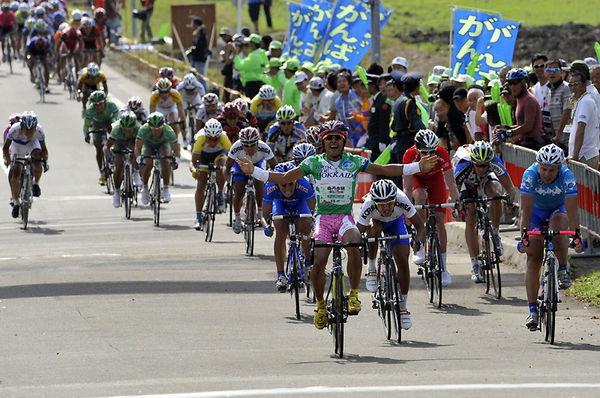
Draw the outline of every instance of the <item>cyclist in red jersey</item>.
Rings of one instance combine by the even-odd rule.
[[[98,28],[93,25],[93,21],[88,17],[83,17],[81,24],[81,34],[83,45],[84,54],[83,59],[83,64],[86,65],[90,62],[94,62],[101,66],[101,58],[100,54],[103,49],[103,43],[101,43],[101,34]]]
[[[234,102],[228,102],[223,108],[223,113],[216,118],[222,125],[223,129],[226,133],[231,143],[235,143],[238,139],[240,130],[246,127],[249,127],[249,124],[247,120],[244,116],[240,115],[239,109]]]
[[[65,76],[62,72],[64,68],[66,58],[68,54],[72,55],[76,70],[80,71],[79,56],[82,45],[81,33],[76,27],[67,27],[60,36],[60,42],[58,45],[58,55],[59,53],[58,67],[60,75]]]
[[[414,200],[415,205],[427,204],[442,204],[447,202],[448,196],[446,192],[447,185],[452,201],[456,201],[460,198],[454,177],[452,164],[447,150],[438,144],[438,138],[434,132],[428,129],[421,129],[415,136],[415,144],[405,152],[402,162],[405,164],[417,161],[422,157],[436,153],[438,161],[434,168],[427,173],[420,172],[413,175],[403,177],[405,194]],[[442,285],[447,286],[451,284],[451,276],[446,267],[447,237],[444,221],[445,215],[445,209],[435,209],[435,216],[441,251]],[[424,262],[424,246],[421,244],[421,249],[413,258],[413,262],[420,264]],[[425,220],[424,210],[420,210],[420,216]]]
[[[96,27],[100,33],[100,41],[103,47],[105,46],[106,42],[107,33],[106,22],[106,13],[105,8],[99,7],[94,9],[94,17],[93,21]]]
[[[153,91],[157,90],[156,85],[160,79],[165,78],[167,78],[172,84],[172,88],[176,88],[180,82],[180,80],[174,75],[174,71],[173,68],[169,67],[161,67],[159,71],[159,75],[156,79],[153,86]]]

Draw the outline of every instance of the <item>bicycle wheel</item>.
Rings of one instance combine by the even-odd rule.
[[[385,335],[388,340],[391,338],[391,314],[389,308],[387,304],[386,293],[387,281],[386,272],[383,266],[383,259],[380,257],[378,260],[377,282],[376,301],[378,308],[378,314],[381,318],[383,323]]]
[[[255,201],[253,193],[248,193],[246,200],[246,225],[247,233],[246,252],[249,256],[253,256],[254,244],[254,230],[255,208]]]
[[[556,265],[553,259],[549,259],[548,270],[548,274],[546,277],[547,288],[546,305],[546,311],[545,315],[546,319],[546,323],[545,340],[554,345],[555,333],[555,319],[557,308],[557,296],[556,273]]]
[[[160,209],[161,197],[160,199],[161,191],[160,174],[156,169],[153,173],[153,178],[152,182],[153,188],[153,193],[152,204],[153,208],[154,224],[159,227],[160,217]]]
[[[441,263],[441,251],[439,241],[437,235],[433,240],[433,250],[432,257],[433,261],[432,265],[433,292],[434,292],[433,303],[440,309],[442,305],[442,287],[441,278],[442,274]]]
[[[401,333],[402,333],[400,312],[401,308],[400,309],[401,294],[395,266],[392,260],[390,258],[388,266],[389,282],[390,299],[389,301],[391,305],[390,312],[393,315],[391,316],[396,333],[396,340],[399,344],[401,341]]]
[[[188,142],[191,148],[192,146],[193,148],[194,143],[193,139],[195,131],[195,118],[191,110],[189,110],[188,113],[188,132],[189,130],[188,137]]]
[[[340,274],[334,274],[336,290],[333,295],[334,299],[334,317],[335,321],[333,325],[333,332],[335,352],[338,354],[339,358],[343,358],[344,342],[344,301],[343,274],[339,273]]]
[[[216,194],[214,185],[211,185],[208,189],[208,193],[206,196],[206,200],[204,216],[205,230],[205,241],[209,242],[212,241],[212,238],[214,230],[214,207],[216,199]]]
[[[229,210],[228,209],[229,215],[229,221],[227,225],[229,227],[233,226],[232,225],[233,217],[233,207],[232,200],[233,196],[231,183],[227,182],[225,188],[225,193],[226,203]]]
[[[7,59],[8,65],[9,63],[10,74],[11,74],[15,73],[13,71],[12,60],[11,49],[12,47],[10,41],[10,37],[7,37],[6,41]]]
[[[487,258],[488,264],[488,272],[489,280],[494,292],[494,296],[498,299],[502,298],[501,297],[501,292],[500,257],[498,254],[498,249],[496,241],[492,238],[488,238],[489,242],[488,243]]]
[[[38,72],[38,76],[37,80],[39,88],[40,100],[43,104],[45,101],[45,83],[44,72],[43,68],[44,67],[38,66],[37,70]]]
[[[20,204],[21,217],[23,224],[23,229],[27,230],[28,222],[28,217],[30,205],[31,195],[31,175],[27,174],[23,171],[21,175],[21,179]]]
[[[290,275],[289,281],[291,290],[290,292],[294,297],[295,303],[295,307],[296,319],[300,321],[300,312],[299,289],[299,283],[300,285],[299,276],[299,268],[297,248],[293,245],[290,249],[291,264]]]
[[[133,188],[131,172],[131,168],[127,165],[125,168],[125,173],[123,185],[123,196],[124,201],[125,217],[130,220],[131,212],[131,208],[133,201]]]

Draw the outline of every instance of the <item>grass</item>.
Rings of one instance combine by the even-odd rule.
[[[577,299],[594,305],[600,308],[600,270],[578,278],[577,277],[568,291],[569,294],[577,298]]]

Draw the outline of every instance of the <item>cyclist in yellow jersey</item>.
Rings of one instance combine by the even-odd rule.
[[[211,163],[219,167],[216,174],[218,208],[219,212],[223,212],[225,208],[225,203],[223,195],[223,189],[225,182],[223,168],[227,158],[227,154],[231,147],[231,143],[226,134],[223,134],[222,124],[217,119],[209,119],[198,134],[193,149],[192,160],[190,164],[190,169],[193,175],[197,180],[197,186],[195,195],[196,213],[196,220],[194,226],[195,230],[201,230],[203,224],[202,211],[204,204],[208,170],[206,166]]]
[[[156,85],[156,90],[152,92],[150,100],[150,113],[159,112],[164,115],[166,121],[171,124],[175,122],[180,122],[180,124],[174,126],[174,129],[177,134],[180,134],[183,121],[182,119],[185,115],[183,107],[183,101],[181,95],[177,90],[173,89],[171,81],[167,78],[161,78]]]
[[[101,71],[96,63],[91,62],[83,70],[78,82],[77,89],[78,94],[80,95],[84,114],[87,107],[87,102],[91,93],[97,90],[103,90],[108,95],[108,91],[107,80],[103,72]]]

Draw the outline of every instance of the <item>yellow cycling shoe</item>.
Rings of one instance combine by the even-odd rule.
[[[360,301],[356,295],[351,295],[349,296],[348,305],[348,309],[349,313],[357,314],[357,313],[361,311],[361,303]]]
[[[324,328],[326,326],[326,322],[327,316],[326,308],[319,308],[315,310],[315,313],[313,322],[315,327],[320,330]]]
[[[98,181],[99,185],[106,185],[106,177],[103,175],[100,176]]]

